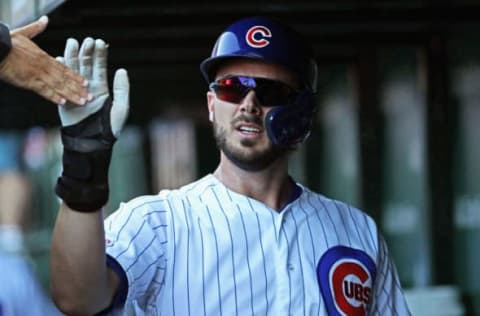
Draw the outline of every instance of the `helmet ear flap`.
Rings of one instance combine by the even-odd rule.
[[[296,100],[293,104],[278,106],[271,109],[266,115],[265,120],[265,124],[268,136],[274,145],[281,147],[292,147],[304,141],[309,136],[313,121],[313,114],[315,109],[314,104],[314,96],[312,92],[307,90],[299,94]]]

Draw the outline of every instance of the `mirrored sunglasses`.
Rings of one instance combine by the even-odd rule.
[[[283,82],[269,79],[244,76],[231,76],[219,79],[211,83],[209,87],[216,95],[220,100],[240,104],[250,90],[254,90],[257,99],[262,106],[272,106],[285,105],[293,103],[294,99],[298,95],[298,91]]]

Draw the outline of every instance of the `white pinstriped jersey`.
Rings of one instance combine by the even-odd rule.
[[[410,315],[404,299],[395,268],[388,256],[386,245],[371,217],[343,203],[326,198],[301,186],[301,195],[278,212],[255,200],[229,190],[211,174],[198,181],[176,190],[164,190],[155,196],[143,196],[124,204],[105,221],[107,253],[121,265],[128,279],[127,307],[134,307],[138,315],[371,315]]]

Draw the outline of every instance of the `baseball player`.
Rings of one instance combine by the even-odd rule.
[[[360,210],[318,194],[292,179],[288,173],[288,157],[308,136],[312,123],[317,76],[317,68],[310,47],[294,30],[278,22],[262,17],[251,17],[234,22],[219,36],[210,57],[201,63],[200,69],[209,85],[207,96],[209,116],[220,153],[220,162],[216,170],[195,182],[175,190],[163,190],[157,195],[139,197],[120,205],[119,209],[103,221],[101,210],[108,198],[107,173],[112,147],[122,128],[128,112],[128,78],[125,70],[118,70],[114,79],[113,100],[109,96],[106,80],[106,47],[102,40],[85,39],[81,46],[71,38],[66,45],[65,62],[90,80],[95,99],[83,108],[60,107],[64,148],[63,171],[55,190],[63,200],[55,227],[52,251],[52,288],[57,305],[67,314],[82,315],[134,312],[138,315],[376,315],[409,315],[394,265],[389,257],[386,244],[372,219]]]

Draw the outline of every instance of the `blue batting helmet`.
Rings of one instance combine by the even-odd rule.
[[[214,80],[216,68],[220,61],[233,58],[240,58],[255,59],[280,65],[293,72],[297,75],[299,80],[312,90],[311,91],[316,92],[317,76],[317,67],[311,47],[307,42],[303,40],[302,36],[291,28],[274,20],[263,17],[250,17],[238,21],[228,26],[225,30],[218,38],[214,46],[211,56],[203,61],[200,66],[201,71],[208,84]]]
[[[291,104],[275,107],[267,114],[265,123],[268,134],[273,144],[284,147],[290,147],[303,141],[310,132],[314,107],[314,94],[317,89],[317,66],[311,46],[303,39],[301,35],[291,28],[274,20],[263,17],[248,17],[240,20],[228,26],[218,38],[215,44],[210,57],[204,60],[199,67],[208,84],[214,80],[217,68],[222,61],[238,58],[259,60],[282,66],[296,75],[301,85],[301,91],[295,101]]]

